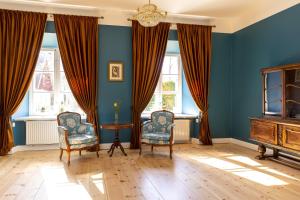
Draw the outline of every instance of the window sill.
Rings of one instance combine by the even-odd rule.
[[[24,117],[18,117],[13,119],[13,121],[55,121],[57,120],[57,116],[26,116]],[[81,115],[81,119],[85,119],[84,120],[87,118],[82,116]]]
[[[194,119],[198,118],[198,115],[194,114],[188,114],[178,113],[173,114],[175,115],[175,119]],[[142,113],[141,118],[146,120],[151,118],[151,113]]]

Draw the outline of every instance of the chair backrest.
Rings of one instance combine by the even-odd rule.
[[[77,134],[79,128],[81,123],[81,115],[79,113],[73,112],[62,112],[64,113],[60,113],[57,117],[57,121],[59,126],[63,126],[68,129],[68,131],[70,135]]]
[[[174,115],[172,112],[164,110],[160,110],[158,111],[152,112],[151,116],[151,120],[153,124],[154,128],[156,132],[170,133],[170,128],[169,126],[174,123]]]

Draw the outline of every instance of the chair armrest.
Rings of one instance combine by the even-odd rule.
[[[59,140],[60,145],[61,147],[64,146],[69,146],[68,135],[69,135],[68,133],[68,129],[62,126],[58,126]]]
[[[173,140],[173,129],[175,126],[175,124],[174,123],[170,124],[167,128],[168,132],[169,130],[170,136],[170,140]]]
[[[152,121],[150,120],[146,120],[148,121],[144,121],[142,124],[142,126],[149,124],[147,123],[152,123]]]
[[[174,128],[175,127],[175,123],[173,123],[169,125],[167,129],[170,130]]]
[[[154,128],[153,126],[153,122],[150,120],[143,122],[142,125],[142,134],[145,133],[152,131],[150,132],[152,132]]]
[[[81,123],[81,124],[83,128],[83,130],[82,131],[86,134],[90,135],[94,135],[97,136],[94,128],[94,125],[90,123]]]

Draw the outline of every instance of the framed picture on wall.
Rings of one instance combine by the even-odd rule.
[[[123,63],[121,62],[109,62],[108,67],[108,80],[111,81],[123,81],[124,79],[123,67]]]

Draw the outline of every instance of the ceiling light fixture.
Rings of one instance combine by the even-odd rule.
[[[163,19],[167,16],[167,12],[165,11],[161,11],[155,4],[151,4],[150,0],[149,1],[149,3],[143,6],[137,10],[138,12],[134,17],[133,15],[133,19],[138,21],[142,26],[149,27],[155,26]]]

